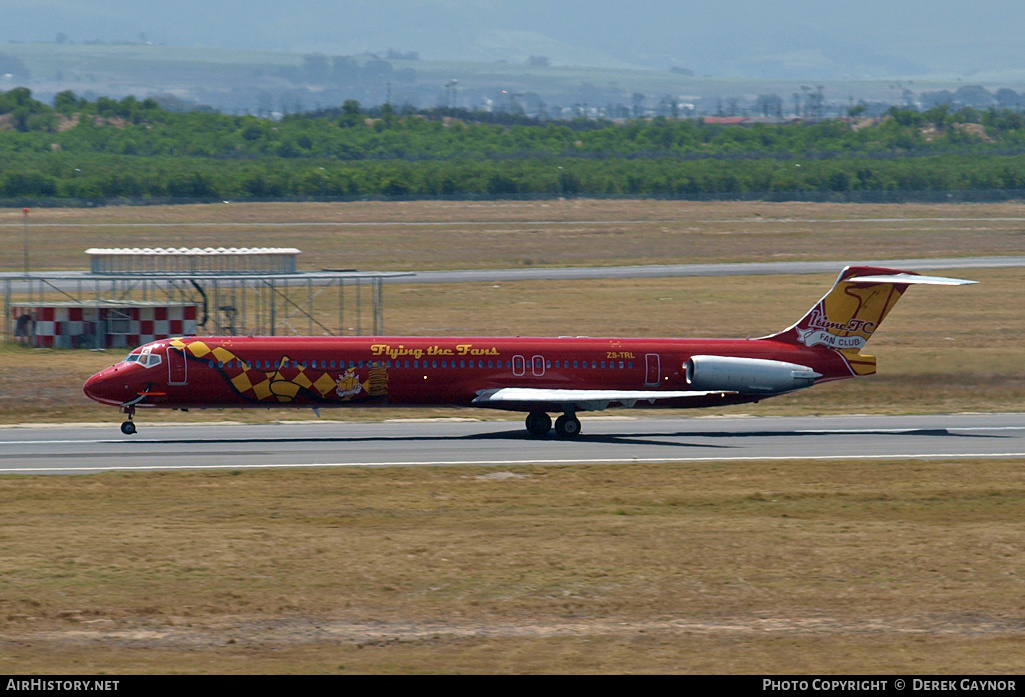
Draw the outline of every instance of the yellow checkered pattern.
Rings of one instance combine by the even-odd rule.
[[[287,356],[281,357],[275,370],[265,371],[251,368],[252,363],[245,361],[226,348],[218,346],[212,348],[200,340],[185,341],[178,338],[168,341],[174,348],[183,349],[196,358],[217,361],[228,367],[220,368],[236,391],[242,395],[258,401],[275,400],[280,403],[292,402],[302,390],[312,391],[324,398],[337,387],[337,382],[325,371],[307,368],[296,364]]]

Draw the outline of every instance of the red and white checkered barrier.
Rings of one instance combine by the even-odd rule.
[[[197,306],[188,304],[174,305],[147,304],[142,306],[87,303],[50,303],[46,304],[11,306],[15,342],[38,347],[79,348],[132,348],[158,339],[196,334],[197,325]]]

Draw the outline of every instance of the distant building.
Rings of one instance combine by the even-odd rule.
[[[707,124],[730,125],[748,125],[755,122],[755,119],[749,117],[737,116],[703,116],[701,120]]]

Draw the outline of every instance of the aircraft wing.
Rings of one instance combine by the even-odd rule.
[[[473,401],[473,405],[486,406],[495,406],[506,403],[556,405],[560,407],[570,405],[581,411],[600,411],[606,409],[611,403],[617,403],[629,408],[634,406],[639,401],[647,401],[652,404],[660,400],[703,397],[710,395],[734,394],[730,391],[684,391],[572,389],[524,388],[502,388],[481,391]]]

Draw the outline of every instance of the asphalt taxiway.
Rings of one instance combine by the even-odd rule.
[[[196,425],[148,424],[140,414],[138,435],[121,436],[117,424],[0,427],[0,474],[87,474],[105,471],[327,467],[443,466],[478,465],[499,467],[529,464],[559,465],[697,461],[741,462],[787,459],[958,459],[1025,458],[1025,413],[902,416],[758,417],[614,417],[581,415],[583,434],[574,440],[527,436],[521,421],[405,420],[368,423],[330,421],[312,422],[285,422],[263,425],[216,423]]]

